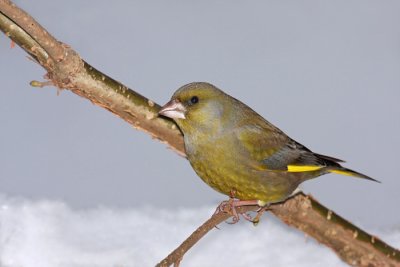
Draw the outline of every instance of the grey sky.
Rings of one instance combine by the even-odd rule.
[[[58,39],[72,46],[86,61],[107,74],[161,104],[165,103],[179,86],[192,81],[208,81],[247,104],[299,142],[315,151],[347,160],[346,166],[384,182],[380,184],[336,175],[327,175],[303,184],[303,188],[329,207],[350,220],[365,226],[399,226],[400,181],[398,174],[400,123],[400,1],[394,1],[126,1],[118,1],[111,4],[107,1],[62,1],[14,1],[31,14]],[[0,66],[2,94],[0,101],[0,193],[37,199],[46,198],[63,200],[75,207],[114,206],[132,206],[187,207],[220,202],[227,198],[212,190],[197,177],[187,162],[145,134],[136,130],[110,113],[67,91],[61,91],[59,97],[53,87],[39,89],[29,87],[30,80],[39,79],[46,73],[41,67],[26,58],[26,54],[18,48],[10,49],[10,40],[0,34]]]

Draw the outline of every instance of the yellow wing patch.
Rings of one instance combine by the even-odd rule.
[[[302,172],[315,171],[321,169],[326,166],[305,165],[288,165],[287,167],[287,171],[290,172]]]

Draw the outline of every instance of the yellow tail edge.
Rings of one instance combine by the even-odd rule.
[[[331,173],[339,174],[341,175],[350,176],[354,177],[361,178],[373,181],[380,183],[382,183],[381,182],[368,176],[352,170],[345,168],[342,168],[338,169],[333,169],[327,170]]]

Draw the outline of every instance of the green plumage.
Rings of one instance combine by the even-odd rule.
[[[234,191],[236,199],[245,200],[258,200],[262,205],[281,201],[286,199],[298,186],[303,181],[331,172],[354,176],[373,180],[372,178],[345,168],[340,165],[341,160],[334,158],[314,153],[302,145],[293,140],[246,105],[208,83],[192,83],[182,87],[174,93],[170,102],[163,107],[160,114],[173,118],[183,133],[187,156],[194,170],[210,186],[221,193],[229,195]]]

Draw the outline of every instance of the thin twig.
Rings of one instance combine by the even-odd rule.
[[[199,227],[180,245],[165,258],[155,266],[160,267],[167,267],[171,265],[181,261],[186,252],[192,248],[197,242],[211,230],[221,223],[229,219],[232,215],[226,212],[219,212],[213,214],[210,219],[205,222]],[[259,206],[244,206],[236,208],[239,213],[243,213],[259,209]]]

